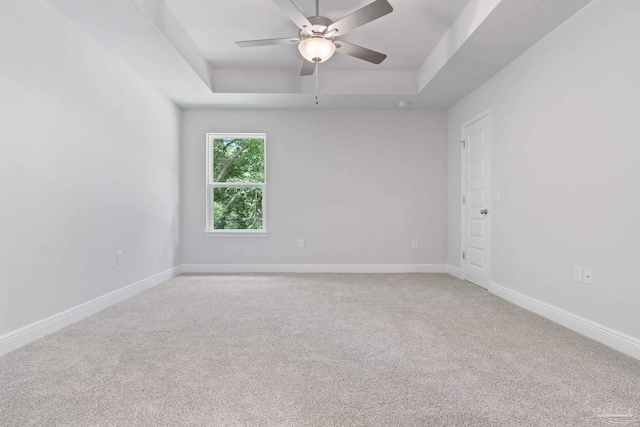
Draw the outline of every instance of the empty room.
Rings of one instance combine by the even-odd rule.
[[[640,0],[1,0],[0,11],[0,426],[640,426],[640,282],[635,267],[640,251],[640,57]]]

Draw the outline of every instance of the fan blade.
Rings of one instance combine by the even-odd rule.
[[[291,0],[273,0],[273,1],[295,24],[299,29],[312,29],[312,25],[309,21],[304,15],[295,5]]]
[[[386,59],[387,55],[378,52],[356,45],[339,40],[333,40],[336,47],[336,52],[348,55],[369,62],[376,64],[380,64],[382,62]]]
[[[300,76],[309,76],[314,74],[315,70],[316,64],[306,60],[303,60],[303,63],[302,68],[300,72]]]
[[[251,47],[273,45],[277,45],[288,44],[290,45],[299,43],[301,40],[297,38],[281,38],[277,39],[264,39],[260,40],[238,41],[237,40],[236,45],[240,47]]]
[[[330,25],[327,29],[325,33],[337,30],[337,36],[341,36],[354,29],[388,14],[392,12],[393,8],[387,0],[377,0]]]

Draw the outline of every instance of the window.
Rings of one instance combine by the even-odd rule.
[[[266,237],[266,170],[265,166],[266,134],[207,134],[207,220],[205,234],[211,236]]]

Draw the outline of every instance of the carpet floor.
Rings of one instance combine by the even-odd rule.
[[[640,362],[509,303],[476,286],[444,274],[259,274],[251,275],[182,275],[0,358],[0,426],[76,426],[278,426],[540,426],[639,425],[640,391]]]

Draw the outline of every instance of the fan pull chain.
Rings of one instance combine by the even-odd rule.
[[[316,92],[315,95],[315,102],[317,106],[318,104],[318,71],[319,67],[318,66],[319,62],[316,58],[315,65],[315,74],[316,78],[315,85]]]

